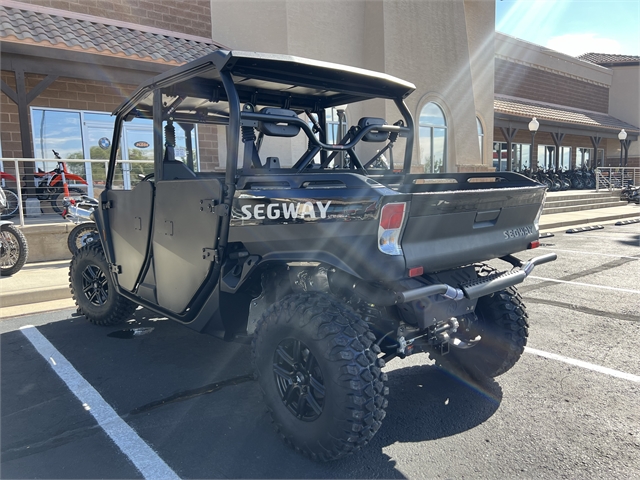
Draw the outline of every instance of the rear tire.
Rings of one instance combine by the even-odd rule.
[[[59,192],[61,193],[55,194],[51,198],[51,205],[54,212],[58,213],[62,213],[64,208],[64,202],[65,196],[64,192]],[[78,199],[86,194],[82,189],[74,187],[69,187],[69,196]]]
[[[25,265],[28,255],[28,245],[25,237],[21,230],[12,224],[4,224],[0,226],[1,243],[0,260],[0,276],[10,276],[18,272]]]
[[[480,298],[476,308],[477,321],[472,324],[466,340],[480,334],[481,340],[474,346],[467,349],[461,349],[451,345],[450,352],[447,356],[434,355],[437,363],[446,369],[462,368],[465,372],[479,379],[498,376],[506,372],[515,365],[523,353],[527,342],[528,332],[528,315],[520,295],[514,286]],[[483,277],[495,272],[493,268],[483,265],[478,268],[478,277]]]
[[[68,237],[67,241],[70,252],[75,255],[79,249],[99,241],[97,227],[94,222],[87,222],[79,224],[73,228]]]
[[[72,258],[69,275],[71,292],[79,313],[83,315],[93,324],[104,326],[109,326],[119,324],[131,316],[138,306],[118,293],[117,294],[101,244],[95,244],[79,250]]]
[[[276,429],[288,445],[316,460],[326,461],[336,459],[356,451],[368,443],[381,426],[387,404],[386,374],[381,371],[385,361],[376,357],[380,351],[366,323],[352,311],[328,295],[317,293],[293,294],[274,304],[259,321],[253,341],[253,358],[255,371]]]

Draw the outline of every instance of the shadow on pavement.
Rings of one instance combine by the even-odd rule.
[[[94,327],[82,317],[74,317],[37,327],[100,394],[182,478],[236,477],[243,478],[405,478],[383,449],[398,443],[431,441],[461,433],[482,424],[496,412],[502,398],[501,387],[493,381],[483,385],[466,382],[430,365],[410,367],[389,371],[389,405],[383,426],[369,446],[355,455],[326,464],[313,462],[285,446],[271,426],[257,383],[250,378],[252,371],[249,345],[225,342],[213,337],[200,334],[141,309],[130,322],[114,327]],[[113,336],[114,332],[144,328],[143,334]],[[5,392],[12,387],[3,383]]]

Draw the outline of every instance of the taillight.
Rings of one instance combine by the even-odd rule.
[[[378,232],[379,250],[383,253],[390,255],[402,255],[403,253],[400,244],[400,234],[404,219],[406,203],[389,203],[382,207]]]

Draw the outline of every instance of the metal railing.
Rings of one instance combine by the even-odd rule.
[[[631,185],[640,185],[640,168],[636,167],[600,167],[596,169],[596,191],[603,189],[611,191],[615,189],[621,189]]]
[[[62,159],[69,171],[83,178],[87,184],[68,181],[68,187],[81,190],[90,197],[97,197],[104,187],[108,160],[68,159]],[[2,187],[14,190],[18,197],[18,214],[21,227],[25,225],[24,198],[27,183],[25,175],[20,168],[20,164],[27,162],[45,163],[45,165],[57,165],[58,160],[52,159],[6,158],[0,158],[2,170],[6,172],[8,165],[13,165],[13,171],[7,173],[16,177],[17,181],[10,180],[5,178],[2,179]],[[142,173],[148,173],[153,171],[153,160],[119,160],[114,180],[114,188],[131,189],[139,180],[137,174]],[[38,215],[33,215],[46,223],[58,221],[64,221],[59,212],[48,211],[46,202],[52,202],[52,199],[40,200],[44,203],[42,210]],[[37,194],[28,193],[27,198],[37,198]]]

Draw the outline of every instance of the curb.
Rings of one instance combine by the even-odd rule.
[[[6,293],[0,295],[0,305],[2,308],[50,301],[71,298],[70,290],[68,285],[63,286],[45,287],[34,290],[23,290]]]
[[[554,222],[546,223],[544,221],[544,215],[541,217],[539,230],[571,226],[610,222],[621,219],[634,217],[638,217],[639,212],[635,211],[636,212],[623,213],[617,214],[613,216],[604,214],[605,215],[595,216],[587,218],[583,218],[567,220],[558,220]]]

